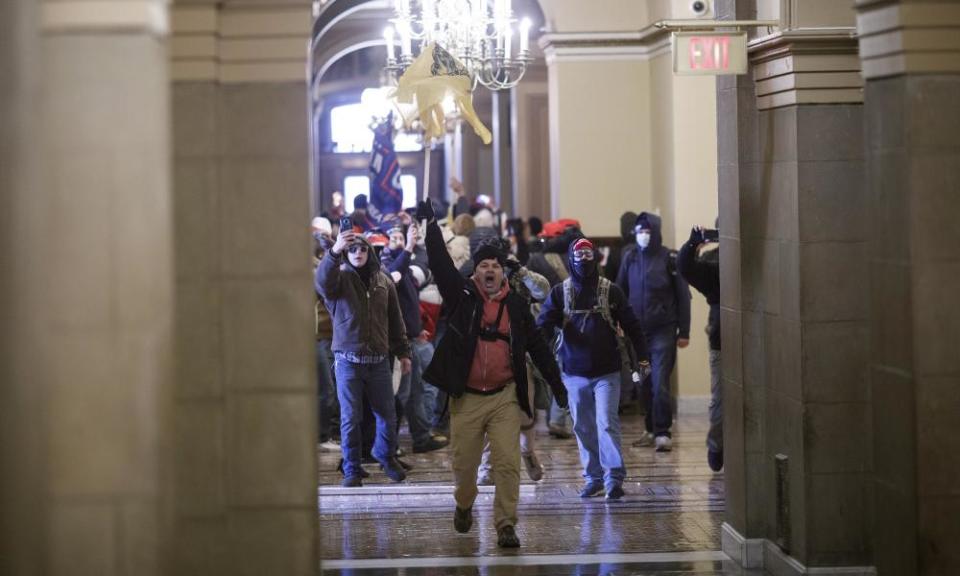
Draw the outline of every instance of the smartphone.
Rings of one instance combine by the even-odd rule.
[[[348,216],[343,216],[340,220],[340,234],[347,231],[351,231],[353,227],[352,219]]]
[[[704,242],[719,242],[719,231],[715,229],[704,229],[703,232]]]

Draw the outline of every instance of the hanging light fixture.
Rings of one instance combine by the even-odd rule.
[[[529,47],[530,19],[524,18],[519,22],[513,17],[512,0],[395,0],[395,16],[384,33],[387,49],[387,63],[385,68],[394,80],[405,71],[422,49],[434,41],[463,63],[472,77],[474,89],[478,83],[491,90],[509,89],[516,85],[524,75],[528,63],[533,60]],[[515,51],[514,34],[519,35]],[[399,56],[397,52],[397,40],[399,44]]]

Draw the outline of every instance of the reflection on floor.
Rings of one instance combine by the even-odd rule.
[[[602,497],[584,500],[577,495],[582,481],[576,442],[538,435],[538,453],[547,471],[543,481],[531,482],[522,474],[518,532],[522,545],[518,552],[498,549],[492,515],[493,487],[483,487],[474,509],[476,522],[470,533],[461,536],[452,530],[453,503],[449,453],[446,449],[426,454],[411,454],[408,435],[401,435],[401,446],[409,453],[403,459],[414,466],[404,484],[391,484],[375,464],[364,466],[371,474],[362,488],[339,488],[338,454],[320,453],[320,534],[324,573],[437,575],[444,574],[669,574],[674,575],[735,574],[719,552],[724,500],[722,474],[713,474],[706,464],[706,415],[681,418],[674,431],[674,450],[669,453],[655,453],[653,449],[630,447],[642,430],[642,417],[636,414],[623,415],[623,443],[628,472],[624,500],[608,504]]]

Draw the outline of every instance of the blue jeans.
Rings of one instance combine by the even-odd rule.
[[[434,346],[431,342],[426,342],[415,340],[412,344],[412,349],[413,355],[419,362],[419,368],[418,377],[421,381],[422,393],[420,408],[422,411],[423,417],[428,426],[432,424],[434,410],[438,392],[437,388],[428,384],[422,380],[422,373],[431,362],[435,351]]]
[[[395,454],[397,442],[396,435],[396,418],[392,380],[389,359],[373,364],[358,364],[338,359],[335,364],[338,395],[341,408],[341,444],[344,463],[344,477],[356,476],[360,475],[361,455],[361,424],[364,397],[368,401],[376,419],[376,437],[372,451],[373,457],[381,462],[386,461]]]
[[[626,475],[621,449],[621,431],[618,413],[620,394],[620,372],[613,373],[593,378],[563,374],[563,381],[567,390],[570,410],[574,421],[574,430],[579,447],[581,463],[584,467],[583,477],[589,482],[603,481],[608,490],[615,486],[621,485]]]
[[[671,436],[672,416],[672,410],[670,392],[670,379],[673,372],[676,359],[677,327],[672,325],[645,333],[650,354],[651,373],[643,382],[643,398],[646,410],[645,424],[646,430],[656,436]]]
[[[332,423],[336,402],[333,375],[332,371],[333,357],[330,346],[331,340],[317,340],[316,345],[319,424],[318,437],[320,443],[328,441],[332,436]]]
[[[430,423],[425,409],[423,400],[427,387],[421,378],[426,365],[423,362],[422,354],[424,346],[428,347],[430,357],[432,357],[432,345],[421,342],[417,339],[411,339],[411,373],[402,376],[397,394],[397,398],[402,406],[407,419],[414,447],[424,446],[430,439]]]

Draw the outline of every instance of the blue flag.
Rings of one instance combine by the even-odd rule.
[[[400,179],[401,172],[397,155],[393,144],[392,111],[387,119],[374,130],[374,137],[372,157],[369,166],[372,176],[370,187],[370,200],[374,207],[382,214],[398,214],[402,209],[403,194]]]

